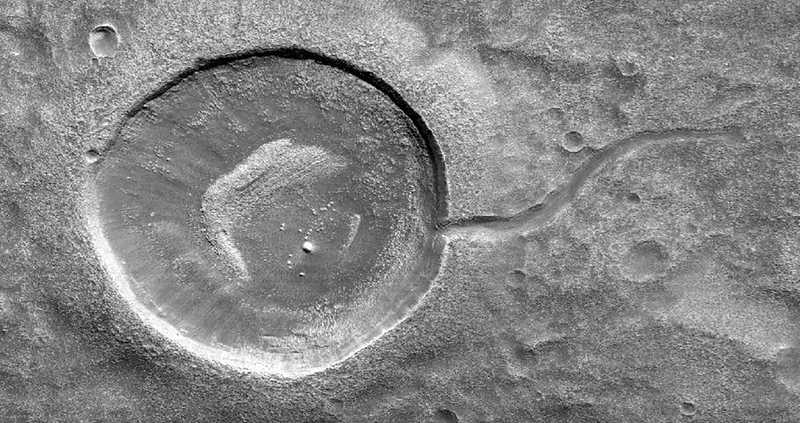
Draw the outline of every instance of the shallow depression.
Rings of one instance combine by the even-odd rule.
[[[438,215],[434,162],[412,120],[380,90],[349,73],[315,61],[280,57],[255,57],[223,63],[190,73],[140,108],[123,126],[109,151],[102,156],[95,179],[88,191],[87,217],[98,254],[122,293],[142,318],[170,338],[204,357],[244,368],[292,376],[318,371],[352,354],[404,318],[427,289],[438,268],[439,249],[433,235]]]
[[[91,30],[88,37],[89,45],[92,52],[97,58],[112,57],[116,54],[119,42],[119,38],[116,31],[112,25],[100,25]]]

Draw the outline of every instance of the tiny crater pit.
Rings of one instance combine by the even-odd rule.
[[[681,414],[687,417],[695,416],[696,412],[696,408],[693,402],[689,401],[685,401],[680,404],[680,410]]]
[[[645,281],[657,278],[661,276],[667,271],[669,264],[669,255],[664,245],[654,240],[646,240],[637,243],[631,246],[624,258],[624,268],[628,276],[632,279],[638,281]]]
[[[87,164],[92,164],[96,163],[99,159],[100,155],[98,151],[93,149],[90,149],[85,152],[83,156],[84,160]]]
[[[437,410],[434,414],[436,422],[441,423],[458,423],[459,421],[458,416],[452,411],[448,409],[442,408]]]
[[[585,142],[583,136],[578,132],[574,131],[570,131],[564,135],[561,146],[566,151],[570,153],[576,153],[581,151],[585,146]]]
[[[110,25],[101,25],[96,27],[89,32],[88,40],[90,48],[95,57],[99,58],[112,57],[116,54],[119,42],[119,38],[116,29]]]

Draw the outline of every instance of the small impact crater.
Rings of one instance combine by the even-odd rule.
[[[683,416],[688,416],[686,417],[694,416],[696,413],[696,408],[693,402],[689,401],[685,401],[680,404],[680,411]]]
[[[442,408],[437,410],[434,414],[435,422],[440,423],[457,423],[460,421],[455,413],[448,409]]]
[[[632,203],[637,204],[641,202],[641,198],[637,193],[633,192],[629,192],[625,197],[628,202]]]
[[[85,152],[83,156],[84,160],[87,164],[92,164],[96,163],[99,159],[100,155],[98,151],[93,149],[90,149]]]
[[[509,287],[514,288],[518,288],[524,285],[526,276],[525,272],[516,268],[515,270],[510,271],[507,275],[506,279],[506,283]]]
[[[546,113],[547,116],[553,123],[560,124],[564,123],[565,119],[564,113],[562,109],[557,107],[554,107],[547,110]]]
[[[584,138],[580,133],[575,131],[571,131],[566,133],[563,138],[561,145],[564,150],[571,153],[576,153],[581,151],[585,146]]]
[[[88,39],[90,48],[96,58],[113,57],[116,53],[119,42],[119,38],[114,27],[110,25],[100,25],[90,31]]]
[[[623,260],[623,264],[628,277],[637,281],[646,281],[663,275],[666,271],[668,267],[669,257],[665,247],[660,243],[654,240],[648,240],[634,244],[629,250]]]
[[[613,62],[616,68],[621,75],[625,77],[631,77],[637,75],[639,72],[637,65],[633,62],[628,60],[622,59],[618,59]]]

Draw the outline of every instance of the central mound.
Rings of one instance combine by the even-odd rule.
[[[209,187],[202,199],[202,209],[206,222],[207,239],[217,250],[222,259],[227,262],[239,278],[251,281],[252,277],[242,253],[236,246],[234,234],[244,228],[242,243],[248,243],[256,238],[253,234],[272,232],[277,221],[287,220],[282,206],[292,201],[284,194],[313,190],[316,185],[322,188],[324,194],[330,191],[323,178],[332,177],[334,172],[342,169],[341,160],[335,161],[320,148],[312,147],[293,147],[286,139],[264,144],[235,168],[232,172],[221,177]],[[342,238],[333,225],[312,217],[305,219],[309,224],[304,236],[304,253],[309,254],[315,249],[309,239],[314,231],[330,226],[325,239],[330,242]],[[249,260],[253,266],[260,267],[265,263],[274,269],[281,268],[281,256],[272,254],[266,257],[258,257],[254,260]],[[347,242],[339,248],[334,248],[334,253],[345,254],[354,240],[360,225],[356,225],[348,235]],[[287,264],[290,269],[294,268],[291,260],[298,251],[290,246],[286,246]],[[274,239],[267,239],[252,245],[247,251],[258,251],[260,246]],[[320,211],[335,211],[332,201],[320,207]],[[314,258],[329,255],[331,251],[316,251]],[[281,222],[279,230],[284,232],[286,223]],[[320,279],[327,279],[329,274],[316,275]],[[292,217],[304,210],[293,210]],[[254,228],[251,224],[254,219],[259,222]],[[303,296],[304,292],[296,292],[295,297]],[[299,237],[293,232],[289,239]],[[312,215],[319,216],[312,207]],[[298,276],[306,276],[306,272],[300,272]],[[298,232],[303,233],[303,229],[298,227]],[[330,217],[330,222],[335,222],[334,218]]]
[[[438,268],[439,252],[434,237],[438,206],[435,159],[415,123],[393,100],[372,84],[341,69],[313,60],[267,56],[233,60],[190,72],[139,107],[123,125],[112,147],[98,165],[89,217],[98,253],[125,296],[143,317],[170,338],[203,357],[246,368],[287,375],[307,374],[324,368],[352,354],[404,318],[427,289]]]

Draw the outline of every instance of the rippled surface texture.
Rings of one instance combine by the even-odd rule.
[[[435,197],[430,159],[413,124],[383,93],[349,73],[309,60],[266,57],[240,60],[194,72],[145,105],[126,122],[105,160],[99,163],[94,187],[95,214],[90,218],[101,255],[122,289],[154,325],[203,355],[241,366],[292,375],[317,370],[343,358],[399,321],[425,291],[437,264],[432,239]]]

